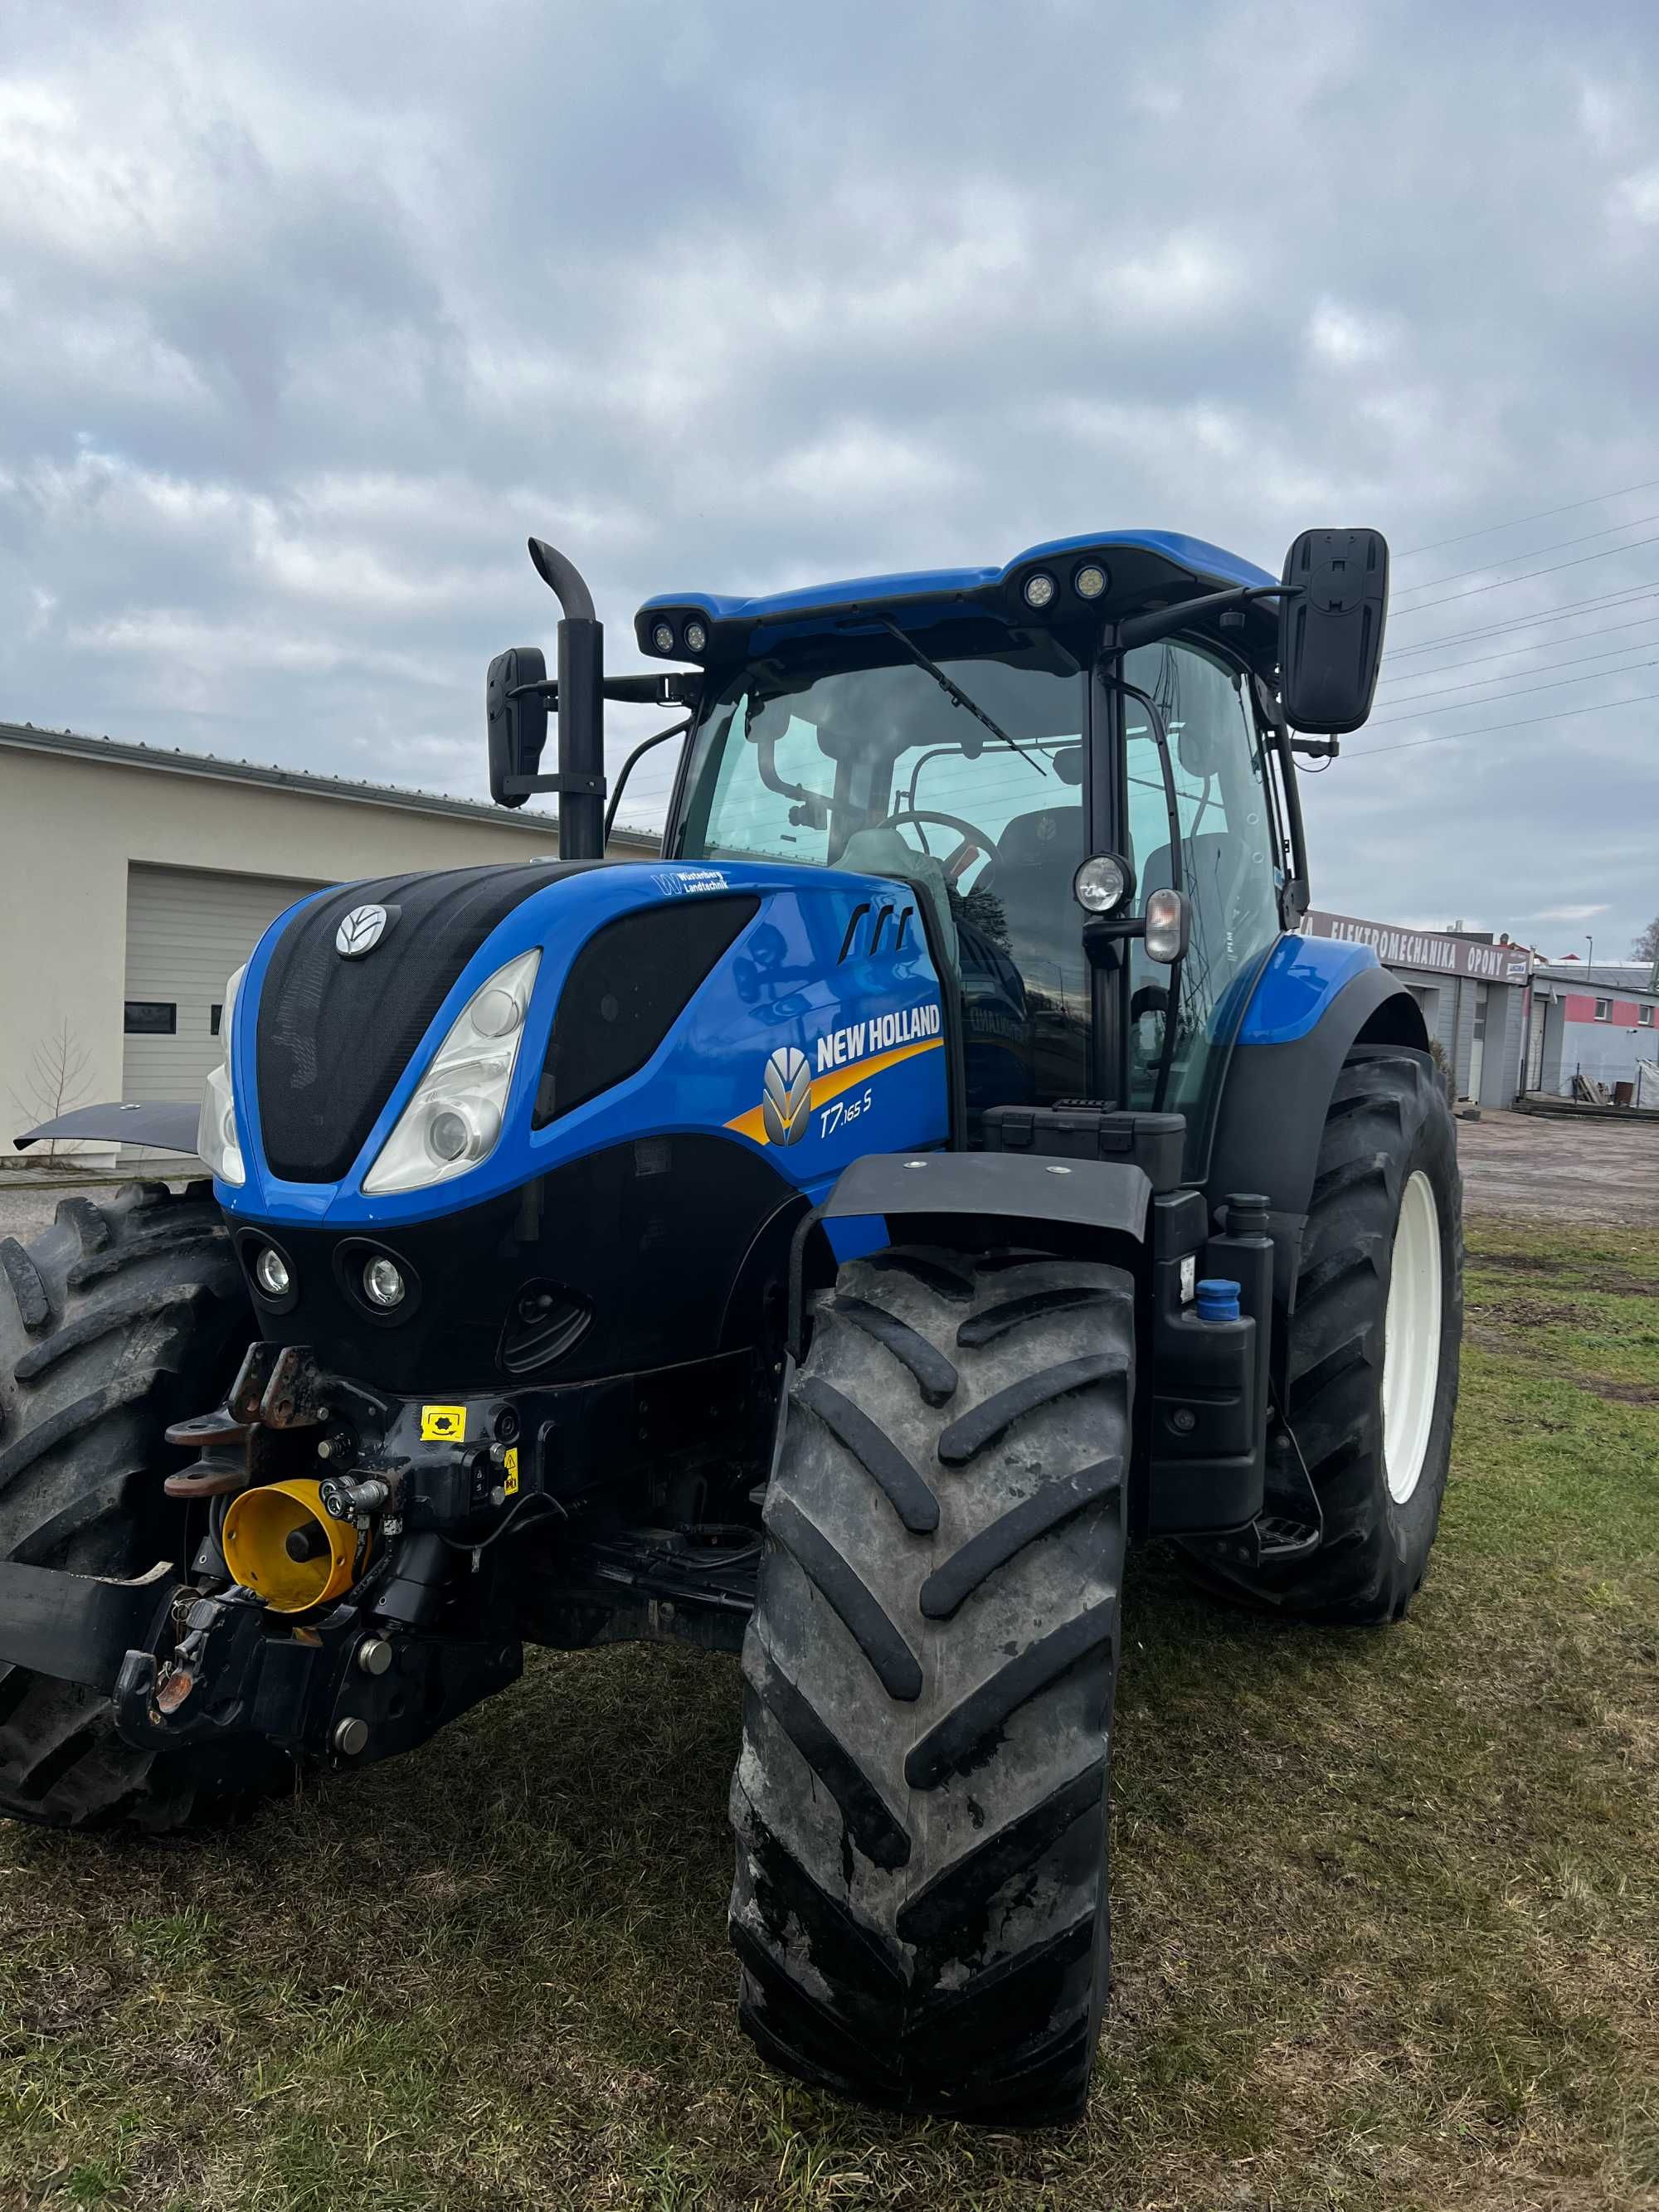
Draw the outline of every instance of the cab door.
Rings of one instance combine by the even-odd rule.
[[[1207,1150],[1209,1126],[1227,1059],[1255,976],[1281,932],[1280,893],[1285,878],[1283,840],[1268,773],[1266,735],[1255,720],[1247,672],[1219,653],[1187,641],[1169,641],[1125,655],[1123,679],[1155,701],[1165,726],[1174,778],[1182,885],[1190,908],[1189,949],[1180,968],[1177,1005],[1170,1001],[1170,969],[1151,961],[1137,942],[1131,951],[1128,1104],[1147,1110],[1157,1103],[1188,1116],[1187,1172],[1197,1174]],[[1158,747],[1145,706],[1133,697],[1124,700],[1128,839],[1142,911],[1149,892],[1174,884],[1168,799]],[[1161,1103],[1157,1090],[1167,1046],[1170,1075]]]

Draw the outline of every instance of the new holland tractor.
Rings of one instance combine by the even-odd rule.
[[[308,896],[271,925],[225,992],[224,1052],[200,1109],[85,1109],[51,1129],[200,1152],[212,1182],[66,1199],[33,1244],[0,1243],[0,1809],[23,1820],[173,1829],[408,1749],[520,1674],[522,1649],[670,1637],[741,1654],[745,1713],[731,1793],[741,2023],[771,2063],[877,2105],[1005,2123],[1065,2121],[1082,2110],[1108,1980],[1108,1775],[1126,1547],[1171,1537],[1201,1584],[1300,1621],[1370,1626],[1399,1620],[1424,1577],[1447,1474],[1461,1331],[1461,1204],[1452,1125],[1417,1006],[1365,947],[1299,934],[1309,889],[1295,756],[1331,754],[1369,711],[1387,611],[1387,547],[1370,531],[1305,533],[1279,578],[1186,536],[1121,531],[1039,545],[1002,567],[888,576],[750,599],[675,593],[639,611],[635,642],[655,672],[607,677],[592,597],[572,564],[536,540],[531,556],[561,601],[556,674],[528,647],[492,663],[487,699],[492,789],[504,805],[558,793],[561,858],[364,880]],[[605,700],[676,706],[679,759],[659,860],[605,860]]]

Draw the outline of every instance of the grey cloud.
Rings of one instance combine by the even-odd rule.
[[[880,568],[1000,559],[1041,537],[1139,522],[1193,530],[1273,565],[1308,520],[1375,520],[1403,548],[1659,474],[1650,394],[1659,227],[1658,26],[1642,0],[1565,16],[1553,6],[1121,5],[862,1],[814,15],[734,0],[702,8],[319,6],[12,11],[0,48],[0,704],[26,720],[477,791],[481,672],[492,649],[546,632],[551,609],[521,556],[528,529],[564,542],[589,570],[623,658],[632,606],[661,587],[752,588]],[[1583,691],[1452,709],[1377,728],[1307,789],[1321,902],[1354,911],[1559,928],[1542,910],[1599,904],[1611,939],[1659,908],[1651,838],[1659,702],[1360,759],[1368,747],[1655,690],[1656,677],[1594,680]],[[1399,647],[1659,576],[1658,547],[1423,611],[1407,586],[1648,509],[1627,501],[1401,562]],[[1455,672],[1526,683],[1550,653]],[[1431,668],[1485,647],[1455,644],[1392,665]]]

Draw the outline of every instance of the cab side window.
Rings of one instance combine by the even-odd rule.
[[[1131,1104],[1150,1106],[1170,1024],[1175,1024],[1167,1107],[1187,1113],[1200,1149],[1210,1102],[1242,1010],[1244,978],[1279,933],[1280,851],[1263,749],[1243,675],[1220,657],[1185,643],[1168,642],[1127,654],[1123,678],[1157,702],[1173,757],[1182,880],[1191,914],[1189,950],[1182,963],[1179,1007],[1169,1004],[1170,972],[1134,950],[1132,973]],[[1173,884],[1168,805],[1158,751],[1144,707],[1133,698],[1125,702],[1130,836],[1142,908],[1148,892]]]
[[[823,866],[829,859],[828,811],[818,799],[832,775],[814,726],[778,702],[757,708],[745,692],[708,727],[699,746],[688,809],[690,837],[683,832],[678,847],[707,858],[776,860]],[[718,823],[718,838],[710,843],[707,834],[709,823]]]

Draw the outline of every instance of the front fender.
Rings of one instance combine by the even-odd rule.
[[[1022,1228],[1097,1238],[1103,1232],[1144,1242],[1153,1186],[1143,1169],[1126,1163],[1056,1160],[1015,1153],[931,1152],[915,1154],[871,1154],[854,1161],[840,1176],[821,1212],[825,1224],[857,1220],[878,1223],[902,1220],[904,1241],[927,1241],[927,1224],[967,1219],[997,1223],[1006,1231]]]
[[[802,1338],[804,1297],[809,1269],[819,1281],[833,1276],[836,1266],[896,1243],[937,1243],[981,1249],[1029,1239],[1048,1250],[1115,1261],[1133,1268],[1146,1239],[1153,1185],[1142,1168],[1126,1163],[1055,1160],[1019,1153],[929,1152],[865,1155],[843,1170],[823,1205],[805,1215],[795,1230],[791,1263],[789,1343],[798,1355]],[[809,1237],[818,1246],[816,1263],[807,1253]]]
[[[76,1109],[15,1138],[14,1144],[19,1151],[41,1140],[88,1142],[101,1140],[155,1148],[194,1157],[197,1152],[201,1107],[199,1100],[192,1103],[168,1102],[144,1103],[112,1102]]]

